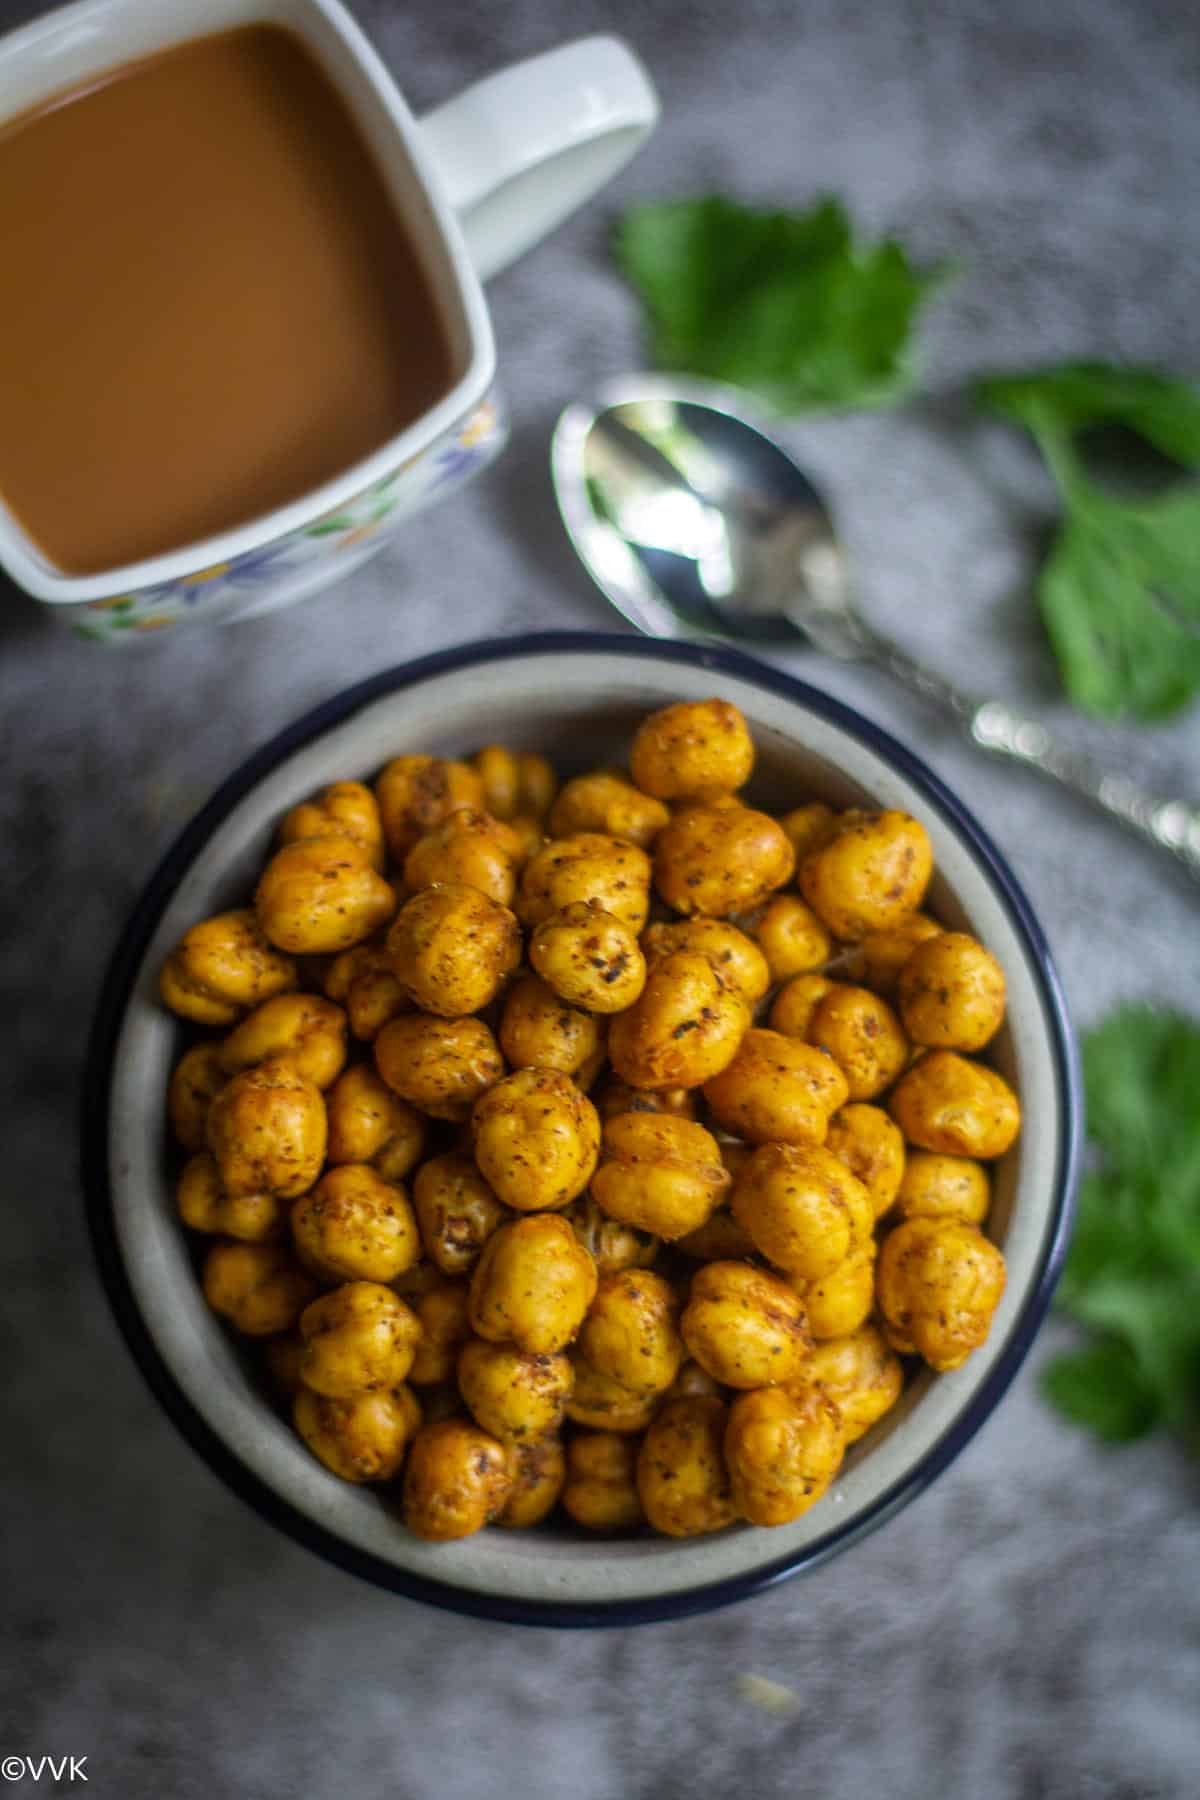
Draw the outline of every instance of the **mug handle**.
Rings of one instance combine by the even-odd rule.
[[[625,165],[653,129],[660,112],[656,92],[644,67],[626,43],[610,35],[581,38],[486,77],[419,120],[421,135],[441,174],[450,201],[458,215],[479,278],[486,279],[516,259],[590,197]]]

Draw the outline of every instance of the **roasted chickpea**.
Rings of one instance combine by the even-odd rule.
[[[643,935],[643,947],[648,967],[654,969],[667,957],[677,951],[694,952],[706,957],[726,983],[740,993],[751,1008],[766,994],[771,984],[771,975],[765,956],[748,935],[727,921],[713,918],[695,917],[650,925]]]
[[[595,1297],[579,1332],[578,1347],[581,1355],[592,1367],[632,1392],[660,1393],[672,1385],[683,1357],[683,1343],[678,1332],[679,1304],[671,1284],[649,1269],[626,1269],[601,1276]]]
[[[770,1028],[787,1036],[806,1040],[817,1007],[836,985],[832,979],[822,974],[811,973],[794,977],[780,990],[772,1004],[768,1020]]]
[[[999,1073],[950,1051],[932,1050],[913,1064],[899,1082],[888,1100],[890,1112],[908,1140],[920,1149],[987,1160],[1003,1155],[1016,1138],[1020,1124],[1020,1107],[1016,1096]]]
[[[671,814],[662,802],[640,791],[617,770],[600,770],[569,780],[561,790],[550,814],[548,824],[551,837],[559,838],[582,833],[597,833],[632,842],[648,850],[658,833],[669,820]]]
[[[557,1436],[550,1435],[539,1438],[510,1443],[507,1447],[512,1482],[504,1509],[495,1521],[498,1526],[515,1529],[528,1529],[538,1524],[550,1514],[561,1495],[566,1475],[566,1458],[563,1444]]]
[[[513,912],[474,888],[458,882],[421,890],[403,905],[387,937],[387,952],[391,965],[407,994],[422,1011],[454,1019],[483,1009],[495,996],[521,959],[521,933]]]
[[[709,794],[682,798],[672,803],[670,810],[673,817],[677,816],[688,810],[703,807],[719,810],[745,809],[747,803],[741,795],[732,793],[711,793]]]
[[[726,1129],[753,1143],[821,1144],[826,1136],[830,1117],[847,1099],[847,1083],[836,1062],[821,1051],[775,1031],[753,1028],[746,1033],[733,1060],[703,1087],[705,1100],[714,1117]]]
[[[684,915],[699,914],[717,918],[754,909],[792,877],[795,857],[783,829],[768,815],[751,809],[695,806],[676,814],[655,840],[654,883],[663,901]]]
[[[500,746],[487,746],[472,759],[483,785],[483,805],[495,817],[509,822],[520,816],[538,820],[544,819],[552,805],[557,787],[557,779],[552,765],[546,757],[532,752],[517,753]]]
[[[906,1157],[903,1137],[898,1128],[881,1108],[858,1102],[843,1107],[830,1122],[825,1147],[841,1160],[869,1191],[876,1219],[886,1213],[895,1200],[904,1175]]]
[[[330,1164],[371,1163],[386,1181],[400,1182],[419,1161],[424,1148],[425,1124],[420,1114],[397,1097],[370,1065],[364,1064],[345,1070],[326,1095],[328,1127],[327,1157]]]
[[[516,870],[522,859],[521,842],[510,826],[485,812],[462,807],[418,840],[403,863],[406,887],[414,893],[436,884],[464,884],[477,889],[505,908],[511,907],[516,893]]]
[[[580,1241],[592,1256],[601,1277],[624,1269],[648,1267],[655,1259],[660,1245],[657,1238],[607,1216],[590,1195],[585,1193],[579,1196],[564,1212]]]
[[[487,1341],[476,1337],[468,1340],[459,1354],[458,1384],[464,1402],[482,1428],[503,1441],[539,1438],[559,1428],[574,1380],[572,1365],[562,1352],[549,1354],[520,1351],[514,1344]]]
[[[421,1245],[414,1214],[403,1186],[386,1181],[370,1165],[346,1164],[328,1170],[315,1187],[295,1204],[290,1217],[292,1238],[301,1261],[320,1276],[352,1281],[388,1282],[418,1261]]]
[[[263,1002],[239,1024],[221,1046],[220,1059],[226,1074],[230,1076],[273,1057],[283,1058],[320,1089],[328,1088],[338,1077],[346,1061],[346,1017],[341,1007],[329,1000],[309,994],[287,994]]]
[[[326,974],[324,988],[326,996],[344,1004],[352,1034],[362,1041],[372,1041],[389,1020],[410,1009],[411,1004],[389,961],[383,943],[360,944],[338,955]]]
[[[600,1144],[600,1127],[595,1108],[568,1077],[555,1070],[520,1069],[499,1082],[475,1104],[470,1122],[476,1163],[502,1202],[524,1212],[564,1207],[586,1187],[595,1168]]]
[[[517,755],[518,778],[518,813],[530,814],[540,820],[545,819],[551,809],[558,787],[557,777],[552,764],[545,756],[534,752],[522,752]]]
[[[842,1418],[847,1446],[856,1441],[894,1405],[903,1388],[903,1370],[900,1361],[877,1326],[868,1322],[847,1336],[816,1343],[805,1372],[808,1380],[820,1385],[837,1406]]]
[[[452,812],[464,807],[483,809],[483,785],[478,772],[463,762],[447,761],[427,755],[406,755],[389,762],[376,780],[375,791],[388,850],[394,862],[400,866],[420,838],[443,822]]]
[[[844,1431],[837,1407],[822,1389],[810,1383],[797,1383],[785,1388],[775,1387],[737,1396],[730,1407],[723,1447],[736,1510],[753,1524],[772,1528],[792,1522],[813,1506],[827,1490],[841,1466],[845,1446]]]
[[[581,1431],[572,1436],[566,1450],[566,1477],[561,1496],[564,1509],[577,1524],[594,1531],[618,1532],[631,1529],[643,1523],[644,1516],[637,1486],[638,1445],[634,1439],[607,1430]]]
[[[291,991],[298,985],[295,963],[272,946],[252,909],[240,909],[217,915],[192,926],[162,966],[159,988],[161,1000],[175,1013],[205,1026],[232,1025],[243,1012],[276,994]]]
[[[220,1060],[220,1045],[211,1041],[195,1045],[186,1052],[172,1073],[168,1093],[168,1115],[177,1140],[185,1150],[195,1152],[205,1148],[208,1111],[213,1100],[225,1083],[227,1076]]]
[[[330,1399],[303,1388],[294,1396],[293,1419],[298,1434],[316,1457],[339,1479],[356,1483],[390,1481],[401,1468],[407,1448],[422,1419],[419,1405],[409,1389],[400,1387],[393,1391],[363,1392],[344,1399]]]
[[[639,1496],[647,1520],[657,1531],[673,1537],[696,1536],[721,1529],[734,1522],[737,1515],[722,1449],[728,1410],[720,1399],[694,1396],[668,1402],[657,1414],[646,1433],[638,1455],[637,1478]]]
[[[597,1278],[594,1264],[567,1221],[556,1215],[538,1214],[502,1226],[487,1240],[472,1277],[470,1295],[470,1320],[476,1334],[493,1342],[510,1340],[523,1350],[547,1355],[565,1348],[575,1336],[596,1292]]]
[[[905,916],[892,927],[869,934],[858,943],[846,949],[839,963],[838,972],[840,977],[890,996],[895,992],[900,972],[918,945],[939,934],[943,928],[925,913],[913,912]]]
[[[230,1197],[267,1193],[290,1199],[304,1192],[317,1179],[324,1160],[327,1136],[326,1112],[320,1090],[285,1060],[270,1059],[231,1078],[212,1102],[207,1121],[208,1143],[219,1167],[222,1186]]]
[[[698,1228],[675,1241],[674,1248],[703,1263],[739,1260],[754,1257],[757,1253],[753,1241],[735,1218],[727,1206],[721,1206]]]
[[[909,1154],[896,1197],[896,1214],[899,1219],[918,1217],[954,1218],[968,1224],[983,1225],[990,1207],[990,1181],[986,1167],[972,1159],[916,1149]]]
[[[447,1541],[467,1537],[501,1516],[514,1483],[507,1453],[502,1443],[470,1421],[451,1418],[420,1427],[411,1442],[403,1489],[404,1523],[416,1536],[431,1541]]]
[[[817,970],[828,960],[833,948],[831,937],[810,907],[796,894],[775,895],[754,918],[752,934],[768,965],[771,985]]]
[[[300,1379],[310,1390],[331,1398],[346,1398],[363,1391],[393,1391],[409,1374],[422,1333],[418,1315],[387,1286],[365,1280],[346,1283],[309,1304],[299,1318],[300,1332],[303,1346],[299,1366]]]
[[[644,1430],[656,1413],[663,1396],[658,1393],[635,1393],[595,1368],[573,1347],[569,1354],[575,1381],[567,1405],[567,1417],[574,1426],[587,1426],[590,1431],[616,1431],[633,1434]]]
[[[810,1331],[815,1340],[843,1337],[857,1330],[871,1315],[875,1297],[875,1249],[873,1241],[855,1245],[843,1261],[821,1279],[803,1284],[803,1296]]]
[[[812,1346],[803,1302],[794,1289],[777,1276],[744,1262],[727,1261],[704,1264],[695,1274],[679,1327],[690,1356],[720,1383],[742,1390],[795,1380]]]
[[[376,870],[382,872],[384,865],[384,836],[378,805],[370,788],[356,781],[340,781],[327,786],[315,799],[298,804],[285,816],[280,828],[280,842],[284,844],[311,838],[333,835],[347,837],[359,844],[367,859]]]
[[[874,1216],[869,1192],[836,1156],[823,1148],[768,1144],[755,1151],[735,1184],[731,1205],[735,1217],[747,1231],[760,1253],[791,1277],[814,1282],[831,1273],[855,1247],[870,1238]]]
[[[196,1231],[257,1244],[281,1236],[286,1216],[285,1209],[277,1197],[268,1193],[228,1196],[222,1187],[216,1161],[210,1153],[202,1152],[191,1157],[181,1172],[177,1189],[177,1205],[183,1224]]]
[[[646,981],[646,964],[635,933],[626,923],[591,902],[574,903],[549,916],[534,928],[529,941],[529,959],[536,972],[566,1001],[604,1015],[625,1010],[639,998]]]
[[[518,917],[530,929],[571,904],[593,902],[639,933],[645,923],[649,906],[651,863],[645,851],[627,841],[598,833],[582,833],[550,841],[529,860],[521,877],[517,905]]]
[[[434,1263],[423,1258],[396,1277],[387,1285],[415,1309],[424,1297],[444,1284],[446,1278]]]
[[[263,934],[274,946],[294,954],[335,954],[366,940],[389,921],[396,908],[396,895],[390,884],[374,869],[360,845],[350,837],[329,835],[287,844],[275,853],[261,876],[255,895],[255,908]]]
[[[474,1017],[447,1019],[416,1013],[398,1017],[383,1027],[375,1041],[375,1058],[379,1073],[390,1088],[411,1105],[437,1119],[465,1122],[476,1099],[504,1075],[504,1063],[493,1035],[484,1022]]]
[[[737,706],[716,698],[701,701],[677,703],[648,715],[634,736],[630,761],[635,786],[662,801],[738,790],[748,781],[754,765],[754,746],[744,718]]]
[[[779,822],[792,845],[798,866],[804,857],[830,840],[839,828],[838,816],[830,806],[819,802],[812,802],[790,811],[780,817]]]
[[[690,1091],[682,1088],[649,1091],[637,1089],[610,1072],[592,1097],[603,1122],[629,1112],[647,1112],[665,1114],[695,1120],[697,1112],[696,1096]]]
[[[415,1387],[440,1386],[454,1382],[459,1352],[471,1335],[468,1313],[468,1284],[466,1280],[440,1279],[423,1294],[413,1300],[412,1305],[422,1330],[408,1377],[410,1384]]]
[[[288,1247],[280,1244],[257,1244],[237,1242],[218,1242],[209,1250],[202,1269],[202,1290],[210,1308],[228,1319],[240,1333],[262,1338],[290,1330],[317,1290],[314,1280],[296,1264]]]
[[[601,1160],[592,1179],[591,1194],[599,1208],[610,1217],[663,1240],[679,1238],[703,1225],[725,1196],[732,1184],[711,1134],[695,1122],[659,1113],[632,1113],[609,1120],[603,1130]]]
[[[499,1028],[499,1043],[511,1068],[536,1067],[557,1070],[571,1077],[585,1089],[603,1061],[605,1040],[603,1025],[589,1013],[565,1001],[541,976],[521,976],[507,991]]]
[[[940,1372],[957,1368],[986,1340],[993,1315],[1004,1293],[1006,1274],[1003,1256],[977,1228],[955,1219],[919,1217],[904,1221],[885,1237],[880,1253],[876,1285],[878,1303],[895,1348],[915,1348],[929,1365]]]
[[[520,847],[520,865],[526,863],[543,848],[546,839],[541,820],[530,814],[517,814],[508,822]]]
[[[979,1051],[990,1041],[1004,1020],[1006,997],[1005,974],[994,956],[978,941],[960,932],[941,932],[917,945],[899,975],[898,990],[900,1009],[908,1033],[915,1043],[948,1050]]]
[[[909,1059],[909,1045],[898,1018],[884,999],[865,988],[835,982],[817,1004],[809,1024],[807,1040],[834,1060],[844,1074],[851,1100],[867,1101],[886,1090],[904,1069]]]
[[[469,1155],[453,1151],[429,1160],[418,1169],[413,1186],[415,1210],[425,1252],[437,1267],[448,1275],[469,1275],[488,1237],[513,1215],[499,1200]]]
[[[846,814],[838,833],[825,844],[809,852],[799,867],[798,881],[803,896],[836,938],[853,941],[892,927],[920,905],[933,870],[932,848],[925,827],[917,820],[899,811]]]
[[[722,1388],[712,1375],[693,1359],[687,1357],[681,1365],[675,1380],[664,1396],[668,1400],[687,1397],[722,1397]]]
[[[482,805],[491,816],[501,821],[510,821],[520,808],[518,760],[512,751],[502,746],[492,745],[483,748],[471,759],[482,786]]]
[[[575,1376],[573,1389],[566,1406],[567,1417],[575,1424],[594,1429],[626,1434],[639,1433],[647,1427],[654,1415],[662,1396],[656,1393],[634,1392],[593,1368],[575,1348],[569,1353]]]
[[[617,1076],[632,1086],[649,1091],[700,1086],[731,1062],[751,1020],[743,996],[727,984],[707,958],[694,952],[682,951],[668,954],[648,975],[641,998],[627,1011],[616,1016],[609,1031],[609,1057]]]

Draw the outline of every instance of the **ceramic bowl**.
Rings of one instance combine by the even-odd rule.
[[[471,1614],[522,1622],[566,1624],[631,1623],[711,1608],[823,1561],[893,1516],[946,1467],[993,1409],[1024,1359],[1049,1300],[1066,1241],[1080,1118],[1075,1050],[1059,984],[1038,922],[1002,858],[960,802],[906,749],[832,698],[731,651],[610,636],[556,634],[466,647],[381,674],[317,709],[248,760],[188,828],[151,880],[119,945],[102,997],[91,1046],[85,1115],[85,1164],[93,1235],[105,1283],[130,1347],[164,1407],[209,1464],[239,1493],[301,1542],[384,1587]],[[1022,1095],[1025,1125],[1017,1146],[997,1165],[990,1231],[1007,1256],[1009,1286],[986,1345],[955,1373],[913,1379],[898,1406],[848,1454],[841,1476],[818,1505],[792,1525],[771,1531],[739,1526],[705,1539],[595,1541],[564,1526],[527,1534],[492,1529],[459,1543],[433,1546],[408,1536],[378,1491],[342,1484],[322,1468],[250,1383],[235,1343],[203,1303],[171,1191],[163,1093],[180,1043],[175,1023],[156,1002],[156,970],[184,930],[200,917],[245,900],[284,810],[331,779],[370,773],[395,754],[420,750],[457,757],[491,741],[547,751],[569,770],[618,760],[645,712],[676,700],[717,694],[740,706],[759,747],[752,793],[766,806],[789,806],[811,797],[911,810],[932,834],[937,871],[929,905],[949,924],[973,931],[997,953],[1007,973],[1011,1008],[993,1059]]]

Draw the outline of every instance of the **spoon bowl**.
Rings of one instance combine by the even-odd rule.
[[[1148,794],[1126,777],[1054,742],[1044,727],[1001,702],[966,693],[874,629],[855,605],[846,556],[825,500],[736,389],[681,378],[641,375],[609,383],[593,400],[567,406],[552,437],[551,464],[556,495],[569,538],[601,591],[630,622],[650,637],[738,638],[765,645],[804,642],[828,655],[874,665],[959,724],[976,748],[1020,762],[1085,799],[1200,879],[1200,812],[1180,800]]]
[[[704,383],[642,377],[608,386],[594,404],[576,402],[563,412],[552,442],[552,468],[560,509],[576,550],[613,605],[648,635],[697,635],[750,638],[762,643],[794,643],[806,612],[848,610],[849,588],[845,558],[829,509],[812,482],[765,430],[736,391]]]

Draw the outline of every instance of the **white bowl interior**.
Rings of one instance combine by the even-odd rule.
[[[952,1430],[1001,1358],[1042,1269],[1053,1229],[1065,1110],[1052,1019],[1025,942],[990,874],[954,824],[878,752],[788,697],[721,670],[638,656],[630,652],[516,654],[433,676],[369,704],[288,758],[228,814],[177,888],[147,949],[124,1021],[114,1065],[110,1127],[110,1182],[119,1244],[139,1309],[162,1358],[187,1399],[246,1467],[310,1521],[385,1564],[478,1595],[583,1606],[661,1598],[748,1575],[859,1521]],[[164,1094],[179,1042],[175,1023],[156,1001],[156,973],[163,958],[190,923],[247,897],[282,812],[331,779],[370,775],[393,755],[416,751],[462,756],[491,741],[547,751],[567,771],[621,759],[638,720],[654,707],[711,693],[737,703],[750,723],[760,754],[751,794],[768,806],[793,806],[811,798],[903,808],[923,819],[934,843],[937,871],[929,905],[945,922],[972,930],[998,954],[1009,982],[1009,1019],[992,1058],[1021,1094],[1025,1123],[1020,1143],[995,1169],[995,1197],[989,1230],[1007,1257],[1009,1285],[986,1346],[955,1373],[913,1381],[898,1407],[852,1450],[836,1483],[818,1505],[793,1525],[770,1531],[740,1526],[704,1540],[590,1541],[553,1529],[525,1535],[492,1529],[455,1545],[429,1545],[407,1535],[379,1491],[348,1486],[325,1471],[248,1381],[234,1344],[201,1298],[169,1183]]]

